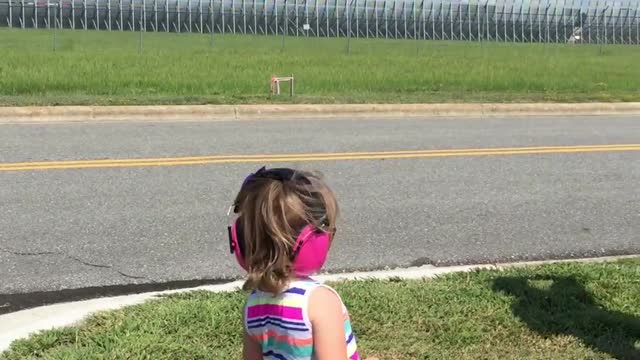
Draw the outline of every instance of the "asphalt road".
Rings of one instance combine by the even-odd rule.
[[[288,165],[321,170],[337,192],[343,214],[337,238],[328,261],[327,270],[369,269],[430,263],[436,265],[640,253],[640,150],[621,151],[431,157],[284,162],[265,165]],[[241,273],[228,250],[226,227],[231,219],[225,213],[245,175],[263,164],[235,161],[195,165],[2,171],[0,166],[0,295],[117,285],[238,277]],[[155,158],[212,155],[316,153],[623,144],[640,144],[640,121],[631,117],[543,117],[539,118],[477,118],[393,120],[326,120],[237,122],[18,124],[0,124],[0,163],[39,162],[59,160]]]

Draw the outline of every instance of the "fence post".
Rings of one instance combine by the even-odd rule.
[[[640,10],[640,2],[638,2],[637,8],[636,8],[634,16],[635,21],[636,25],[636,45],[640,45],[640,16],[639,18],[638,13]]]
[[[630,16],[632,3],[630,0],[628,3],[626,21],[627,25],[628,37],[628,45],[629,45],[633,44],[632,29],[632,23],[633,19]]]
[[[360,29],[359,24],[359,14],[360,12],[358,8],[358,0],[355,0],[355,5],[354,9],[356,17],[356,38],[359,38]],[[365,4],[365,8],[364,10],[366,15],[366,2]],[[415,8],[415,5],[414,6]]]
[[[459,41],[463,40],[463,24],[462,9],[462,5],[460,1],[458,4],[458,13],[457,11],[458,19],[458,32],[459,30],[458,39]]]
[[[520,25],[520,28],[521,32],[520,37],[520,41],[525,42],[525,35],[524,30],[525,26],[524,19],[523,7],[523,3],[521,2],[519,19],[521,27]]]
[[[333,1],[334,5],[335,25],[335,33],[334,33],[336,38],[340,38],[341,33],[340,22],[340,14],[339,10],[340,10],[339,4],[339,0],[335,0]],[[345,0],[345,6],[347,1]],[[343,13],[344,15],[344,10]]]
[[[158,1],[156,0],[154,0],[154,5],[153,3],[154,9],[154,14],[153,25],[154,29],[152,29],[156,32],[159,32],[158,25]]]
[[[375,34],[374,38],[378,38],[379,36],[379,18],[378,13],[377,0],[373,0],[374,2],[374,6],[375,24]]]
[[[231,25],[233,25],[233,30],[230,32],[233,34],[237,33],[236,32],[236,2],[235,0],[231,0]]]
[[[425,0],[424,0],[421,2],[421,6],[422,24],[422,39],[425,40],[426,40],[426,15],[424,7]]]
[[[490,32],[489,19],[490,19],[489,15],[488,0],[487,1],[485,4],[485,18],[486,16],[485,23],[487,38],[487,40],[490,41],[492,40]]]
[[[440,40],[444,40],[444,20],[443,5],[443,1],[441,1],[440,4],[439,17],[440,15],[440,28],[441,32],[440,36]]]
[[[291,81],[290,92],[290,96],[293,97],[294,95],[294,89],[295,83],[295,79],[293,74],[291,74]]]
[[[606,20],[605,13],[608,8],[608,4],[605,8],[604,10],[603,8],[602,14],[604,25],[604,31],[605,43],[606,41],[607,34],[606,27]],[[598,36],[599,40],[599,52],[601,55],[603,51],[602,44],[603,46],[603,42],[600,38],[600,36]]]
[[[450,1],[449,6],[448,16],[449,28],[449,33],[447,37],[450,40],[457,40],[455,37],[454,29],[454,25],[455,19],[453,16],[453,5]]]
[[[350,54],[351,50],[351,46],[350,42],[351,38],[351,29],[350,16],[349,9],[350,5],[349,0],[345,0],[346,6],[346,12],[347,32],[347,54]],[[293,74],[292,77],[293,79]]]
[[[210,0],[209,3],[209,19],[211,22],[211,46],[213,46],[213,33],[215,32],[214,28],[215,29],[214,25],[215,14],[213,10],[213,0]]]
[[[608,24],[606,12],[609,6],[608,5],[605,9],[604,16],[604,43],[607,44],[608,40]]]
[[[500,38],[500,32],[498,29],[498,25],[500,22],[500,18],[497,16],[499,15],[498,10],[498,4],[497,2],[494,6],[493,11],[493,20],[495,27],[495,40],[497,41],[501,41],[505,40]],[[504,15],[504,11],[506,4],[502,3],[502,12]],[[504,34],[503,37],[506,37],[506,34]]]
[[[597,12],[597,8],[598,4],[596,4],[596,10],[594,14],[595,15],[594,17],[596,21],[596,41],[599,46],[601,42],[600,33],[600,18],[601,14]]]
[[[477,27],[476,40],[482,41],[481,34],[481,20],[480,16],[481,12],[480,7],[480,1],[478,0],[477,4],[476,5],[476,9]]]
[[[406,2],[407,1],[403,0],[402,7],[403,17],[404,40],[408,38],[407,27],[407,13],[406,15],[407,9]]]
[[[284,51],[285,47],[285,36],[286,36],[285,32],[286,26],[282,29],[281,33],[282,37],[281,46],[281,51]],[[276,13],[276,33],[277,35],[278,28],[277,15],[277,11]],[[284,0],[284,4],[285,10],[284,8],[285,13],[285,17],[286,15],[286,0]],[[277,0],[274,0],[276,5],[276,12],[277,10]],[[286,18],[285,19],[285,26],[286,24]]]
[[[546,32],[545,43],[548,43],[549,41],[549,30],[550,32],[549,25],[549,14],[548,16],[550,5],[551,7],[551,3],[549,2],[545,11],[545,24]]]
[[[501,13],[500,12],[501,15],[498,19],[498,15],[496,15],[496,37],[504,42],[507,42],[507,32],[506,11],[506,3],[503,3],[503,7]],[[498,27],[499,22],[498,20],[499,18],[501,22],[502,20],[503,34],[502,39],[499,38],[498,33]],[[498,14],[497,11],[497,6],[496,9],[496,14]]]
[[[372,0],[374,1],[374,5],[375,23],[375,34],[374,38],[378,38],[380,36],[379,33],[379,24],[378,5],[378,1],[376,0]]]
[[[147,30],[147,23],[146,4],[146,0],[143,0],[142,19],[142,27],[144,32],[148,31]]]
[[[387,1],[384,1],[383,4],[383,14],[385,22],[385,38],[388,38],[388,18],[387,5]]]
[[[56,52],[57,44],[57,21],[54,21],[53,32],[53,52]],[[58,1],[57,7],[56,4],[51,5],[48,3],[47,2],[48,8],[53,5],[54,9],[54,12],[55,10],[57,14],[58,7],[60,3]]]
[[[100,20],[100,16],[99,12],[100,8],[99,4],[99,0],[96,0],[96,7],[95,18],[96,16],[94,23],[95,23],[94,28],[95,26],[96,30],[100,30],[100,25],[101,27]]]
[[[468,41],[472,41],[473,40],[472,33],[472,27],[471,8],[471,1],[469,0],[467,3],[467,13],[468,29],[469,33],[468,31],[467,39]]]
[[[315,0],[315,11],[316,29],[316,37],[320,37],[320,33],[319,18],[318,0]]]
[[[174,28],[178,34],[182,32],[182,25],[183,23],[181,11],[181,7],[179,2],[176,2],[176,8],[177,22],[177,26],[174,22]]]
[[[613,22],[612,27],[612,44],[616,45],[616,34],[617,20],[620,14],[620,10],[621,11],[619,8],[618,16],[614,17],[613,14],[614,9],[612,7],[611,13],[611,17]]]

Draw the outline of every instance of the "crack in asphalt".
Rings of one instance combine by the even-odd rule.
[[[98,268],[110,269],[117,273],[121,276],[127,278],[138,280],[146,280],[152,282],[156,282],[144,276],[139,276],[128,274],[119,270],[115,268],[111,265],[99,264],[88,262],[79,258],[65,253],[48,251],[28,252],[15,251],[5,248],[0,247],[0,251],[10,254],[18,256],[61,256],[74,261],[83,265],[91,267]]]

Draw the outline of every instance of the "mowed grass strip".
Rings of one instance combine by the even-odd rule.
[[[367,39],[351,39],[349,54],[347,39],[329,39],[232,35],[144,33],[140,47],[140,32],[58,31],[54,40],[53,32],[44,30],[16,30],[0,29],[0,105],[113,104],[217,104],[289,102],[304,103],[421,103],[444,102],[523,102],[640,101],[640,46],[604,46],[555,44],[523,44]],[[287,75],[294,74],[297,80],[296,95],[292,100],[285,95],[274,99],[269,96],[270,75]]]
[[[367,356],[375,355],[382,359],[639,359],[640,352],[640,258],[620,262],[583,264],[569,263],[496,271],[481,271],[448,275],[435,280],[409,281],[359,281],[334,284],[350,309],[361,352]],[[238,359],[241,355],[241,310],[245,297],[242,292],[224,293],[195,292],[168,297],[120,310],[94,315],[79,326],[44,332],[27,339],[14,342],[10,351],[0,355],[3,360],[43,358],[48,359]]]

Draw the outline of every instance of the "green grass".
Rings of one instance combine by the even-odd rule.
[[[601,54],[598,46],[571,46],[563,44],[520,44],[351,39],[351,53],[347,54],[347,39],[286,38],[274,37],[215,35],[212,43],[210,35],[151,33],[144,34],[143,51],[139,52],[140,34],[129,32],[58,31],[54,53],[52,32],[40,30],[15,30],[1,29],[0,37],[0,105],[113,104],[198,104],[287,102],[308,103],[415,103],[450,102],[521,102],[640,101],[640,46],[606,46]],[[294,74],[297,80],[297,95],[293,100],[286,97],[270,98],[268,92],[271,74],[283,75]]]
[[[361,353],[367,356],[375,355],[382,359],[640,359],[640,258],[616,263],[596,264],[560,264],[503,271],[485,271],[455,274],[434,280],[414,281],[366,281],[335,284],[350,310]],[[116,311],[97,314],[79,326],[44,332],[27,339],[14,342],[10,351],[0,356],[3,360],[38,358],[57,359],[234,359],[240,356],[241,336],[241,308],[245,294],[196,292],[172,296]]]

